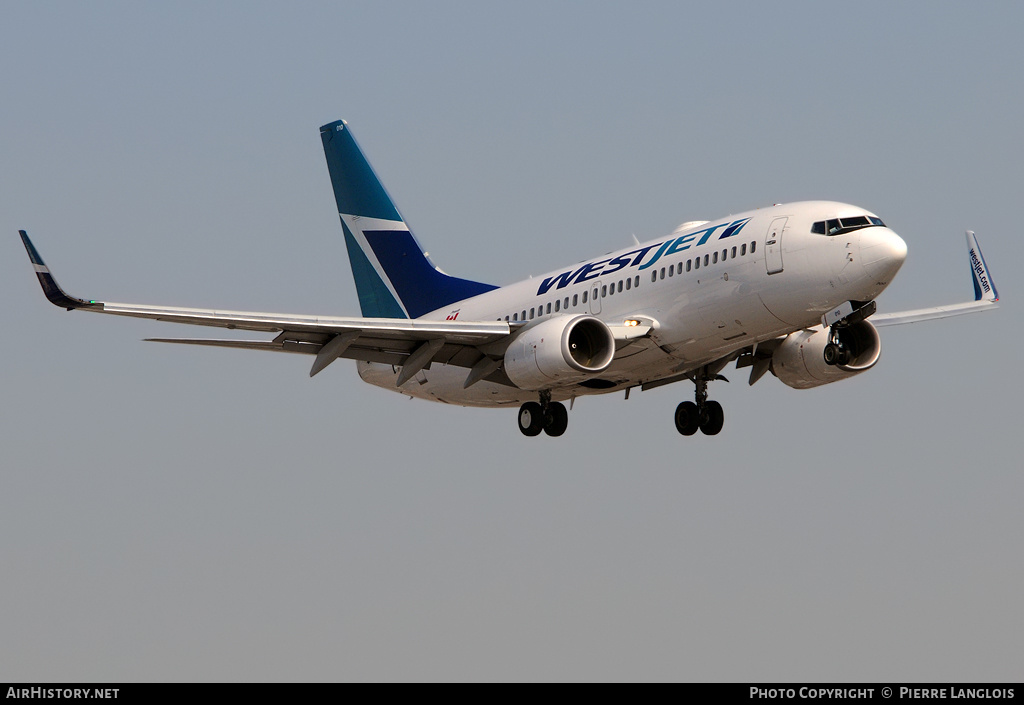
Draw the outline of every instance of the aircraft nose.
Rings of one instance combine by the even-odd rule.
[[[874,227],[861,230],[860,247],[862,264],[867,273],[877,282],[888,284],[901,267],[907,255],[907,246],[904,240],[891,230],[883,227]]]

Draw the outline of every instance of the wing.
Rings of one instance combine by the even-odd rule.
[[[151,341],[310,354],[317,355],[309,374],[314,376],[339,357],[392,364],[403,368],[398,380],[398,387],[435,361],[470,368],[466,386],[482,379],[503,382],[506,376],[499,369],[501,343],[519,326],[503,321],[470,322],[460,321],[432,321],[385,318],[350,318],[167,307],[86,300],[70,296],[61,289],[24,230],[20,234],[45,295],[50,302],[62,308],[178,323],[273,333],[278,333],[271,341],[151,338]]]
[[[999,300],[992,276],[986,263],[974,232],[966,231],[968,253],[975,293],[975,301],[909,311],[873,315],[870,320],[878,327],[938,319],[996,309]]]

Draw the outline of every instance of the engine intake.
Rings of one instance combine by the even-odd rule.
[[[504,370],[511,381],[520,389],[537,390],[583,380],[606,369],[611,364],[615,351],[614,337],[608,326],[598,319],[587,315],[553,317],[523,330],[510,345],[504,356]]]
[[[851,377],[873,367],[880,356],[880,339],[876,328],[867,319],[837,330],[842,347],[850,353],[848,363],[839,365],[828,365],[824,358],[824,350],[829,341],[829,329],[802,330],[790,334],[776,350],[772,357],[772,371],[785,385],[799,389],[812,388]]]

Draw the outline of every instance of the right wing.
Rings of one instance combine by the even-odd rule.
[[[386,318],[350,318],[199,309],[116,303],[71,297],[61,289],[24,230],[20,235],[44,293],[50,302],[62,308],[186,324],[275,333],[272,340],[240,340],[151,338],[151,341],[310,354],[317,355],[309,374],[315,375],[339,357],[390,364],[404,368],[397,381],[399,387],[434,361],[469,368],[468,385],[484,379],[509,384],[500,368],[502,344],[518,326],[505,321],[473,322]]]
[[[998,306],[998,294],[991,275],[973,231],[966,231],[967,246],[975,293],[975,300],[971,302],[907,311],[872,315],[870,321],[877,326],[897,325],[944,318],[994,309]]]

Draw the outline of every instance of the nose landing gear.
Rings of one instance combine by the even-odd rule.
[[[830,327],[829,341],[825,346],[823,352],[823,357],[826,364],[830,366],[849,364],[851,358],[850,351],[843,344],[839,336],[837,326]]]
[[[719,402],[707,400],[707,384],[710,379],[725,379],[719,375],[708,375],[705,367],[701,372],[694,376],[695,390],[695,402],[682,402],[677,406],[674,419],[677,431],[684,436],[694,435],[698,429],[706,435],[716,435],[721,431],[724,425],[724,411]]]
[[[847,329],[872,315],[876,310],[876,303],[872,301],[861,303],[849,301],[839,307],[823,317],[823,325],[829,325],[829,339],[823,350],[823,359],[827,366],[846,366],[854,359],[855,355],[844,341],[843,331]]]
[[[548,435],[554,437],[560,436],[566,431],[568,423],[568,413],[564,405],[558,402],[551,402],[551,391],[541,391],[540,396],[540,402],[527,402],[522,405],[519,411],[518,421],[520,430],[526,436],[538,436],[542,430]]]

